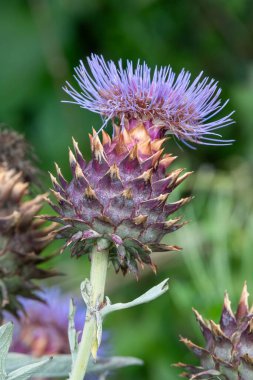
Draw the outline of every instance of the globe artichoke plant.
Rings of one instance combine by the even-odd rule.
[[[0,166],[0,316],[2,319],[2,313],[4,309],[18,317],[18,311],[23,308],[19,300],[19,296],[35,299],[39,299],[35,292],[39,287],[34,283],[33,279],[44,279],[56,274],[54,271],[41,269],[40,266],[51,258],[42,256],[42,252],[52,240],[52,235],[55,225],[44,226],[41,220],[35,220],[34,217],[42,207],[44,202],[44,195],[39,195],[30,200],[25,197],[29,188],[29,184],[22,179],[24,173],[20,172],[16,173],[16,169],[8,169],[4,166]]]
[[[249,380],[253,379],[253,331],[252,333],[253,319],[252,309],[248,305],[248,295],[247,286],[245,282],[237,310],[235,315],[231,309],[229,297],[225,292],[224,303],[220,323],[217,324],[211,320],[207,323],[198,312],[194,310],[195,315],[205,340],[205,347],[203,348],[193,343],[189,339],[181,338],[182,342],[197,356],[200,361],[200,366],[195,366],[179,363],[176,365],[186,371],[180,375],[190,379],[209,379],[220,378],[226,380]]]
[[[233,123],[230,114],[215,121],[213,117],[221,111],[228,102],[222,103],[220,99],[220,91],[216,82],[207,78],[201,79],[202,73],[190,84],[190,73],[183,71],[176,77],[170,67],[156,68],[153,74],[146,64],[137,63],[136,68],[129,61],[124,69],[121,60],[116,66],[112,61],[106,62],[103,57],[93,55],[88,59],[89,71],[82,63],[75,69],[77,81],[81,91],[79,92],[68,83],[64,89],[73,99],[68,102],[77,104],[101,115],[104,121],[99,131],[90,136],[92,159],[87,163],[74,140],[74,154],[70,150],[70,163],[73,179],[68,183],[57,166],[57,178],[51,175],[56,202],[48,201],[57,214],[53,216],[44,216],[45,220],[55,221],[63,226],[58,229],[56,237],[66,239],[65,247],[70,246],[72,256],[78,257],[87,254],[91,260],[90,280],[86,280],[82,286],[82,294],[88,309],[88,313],[76,361],[71,374],[71,380],[82,380],[86,370],[90,352],[95,357],[99,344],[101,311],[104,307],[104,292],[108,262],[112,262],[117,272],[121,270],[125,275],[129,271],[138,276],[138,265],[148,264],[155,270],[150,254],[157,251],[179,250],[177,246],[165,245],[162,240],[165,235],[176,230],[184,224],[178,217],[168,220],[169,216],[190,200],[189,196],[174,203],[168,203],[171,193],[190,173],[181,174],[182,169],[167,171],[175,158],[164,152],[163,144],[168,134],[173,135],[185,144],[224,145],[231,144],[232,140],[223,140],[215,131]],[[113,134],[112,139],[103,129],[110,120],[113,126]],[[103,138],[101,142],[98,133],[103,130]]]
[[[92,55],[88,60],[89,70],[82,63],[75,70],[80,93],[68,83],[64,89],[72,98],[72,102],[101,115],[104,121],[100,130],[90,135],[92,158],[87,162],[80,151],[77,142],[73,139],[74,153],[70,150],[69,154],[72,179],[68,182],[63,176],[60,169],[56,164],[56,176],[51,176],[55,201],[47,200],[57,214],[41,216],[39,220],[34,218],[41,208],[44,196],[40,195],[31,200],[24,199],[29,187],[28,182],[33,182],[36,171],[30,170],[27,158],[27,145],[16,133],[1,132],[0,143],[6,147],[0,155],[0,223],[0,313],[5,309],[18,317],[23,306],[18,296],[40,300],[34,280],[51,276],[55,272],[43,270],[38,266],[49,259],[41,255],[42,251],[54,237],[66,240],[62,250],[69,246],[73,257],[88,256],[91,261],[90,278],[82,282],[81,291],[86,307],[85,323],[80,343],[73,322],[73,312],[69,314],[69,336],[72,364],[70,380],[84,380],[91,354],[95,359],[101,342],[103,318],[111,312],[147,302],[164,293],[168,288],[167,279],[136,299],[125,304],[112,304],[104,295],[108,263],[112,263],[116,271],[124,274],[131,272],[138,278],[140,266],[148,265],[156,272],[156,267],[151,258],[151,252],[180,250],[179,246],[164,244],[163,239],[167,234],[175,231],[186,223],[179,216],[170,217],[192,198],[183,198],[175,202],[170,201],[172,191],[192,173],[178,169],[170,170],[175,157],[164,152],[164,142],[170,134],[191,148],[193,144],[216,145],[229,145],[233,140],[224,140],[217,131],[233,123],[231,113],[218,119],[213,118],[228,104],[220,99],[221,90],[215,81],[199,75],[192,82],[190,73],[182,70],[177,77],[170,67],[155,68],[153,75],[147,64],[138,62],[135,68],[129,60],[124,69],[121,60],[116,65],[112,61],[106,62],[103,57]],[[207,340],[207,348],[202,350],[185,339],[187,345],[200,353],[203,367],[188,367],[191,378],[216,375],[233,376],[227,379],[246,379],[245,370],[250,377],[250,352],[243,351],[242,346],[249,347],[250,342],[243,343],[251,332],[247,330],[251,320],[244,291],[236,316],[231,313],[228,297],[226,298],[220,327],[211,322],[209,327],[196,312],[196,314]],[[37,354],[59,351],[50,338],[57,340],[63,345],[61,328],[56,324],[48,326],[43,325],[43,334],[40,334],[39,315],[33,321],[31,310],[30,321],[24,328],[21,339]],[[103,130],[109,121],[113,124],[113,137]],[[46,221],[54,222],[47,228],[42,224]],[[37,322],[35,335],[31,325]],[[98,136],[102,129],[102,139]]]
[[[122,132],[115,127],[114,136],[111,140],[107,133],[103,132],[103,143],[95,132],[90,136],[92,155],[90,163],[85,161],[79,149],[78,144],[74,141],[75,155],[70,150],[70,162],[73,178],[68,184],[57,165],[58,180],[52,175],[53,191],[57,204],[49,202],[58,215],[43,217],[47,220],[53,221],[63,225],[57,232],[57,237],[66,239],[65,247],[70,245],[72,256],[78,257],[88,254],[91,259],[91,270],[90,283],[84,297],[87,305],[91,304],[85,324],[76,362],[71,375],[71,379],[81,380],[85,373],[91,351],[95,358],[100,343],[99,338],[99,329],[94,314],[102,308],[108,261],[112,262],[117,273],[120,269],[125,275],[129,270],[138,276],[138,265],[149,264],[155,271],[155,266],[150,257],[151,252],[161,251],[178,250],[177,246],[164,245],[161,240],[166,234],[175,231],[185,223],[178,218],[167,220],[168,217],[191,199],[186,197],[177,202],[167,204],[167,200],[170,194],[190,173],[180,174],[183,170],[174,170],[167,174],[167,169],[174,160],[171,155],[163,154],[162,144],[163,140],[156,139],[152,141],[142,123],[130,132],[126,130]],[[143,141],[134,138],[141,134],[144,135]]]
[[[104,131],[102,143],[95,131],[91,137],[92,160],[86,163],[75,141],[74,142],[75,155],[70,150],[70,165],[72,170],[73,180],[68,184],[57,166],[58,180],[52,175],[53,189],[57,204],[50,203],[58,216],[45,216],[47,220],[55,221],[64,226],[57,231],[57,237],[66,239],[66,246],[71,246],[72,255],[78,257],[85,254],[90,256],[92,264],[91,269],[92,302],[94,310],[99,310],[103,302],[103,298],[108,260],[112,262],[117,272],[121,270],[125,275],[129,270],[138,276],[138,265],[149,264],[155,271],[155,266],[151,260],[150,255],[151,251],[161,251],[178,250],[178,247],[166,245],[160,242],[164,235],[177,229],[185,223],[178,218],[167,220],[168,216],[177,210],[191,198],[186,198],[174,203],[165,204],[170,194],[190,173],[180,174],[183,170],[175,170],[166,174],[167,169],[175,159],[170,155],[163,155],[162,145],[163,140],[151,140],[142,124],[131,131],[121,131],[115,127],[113,140]],[[85,372],[91,349],[95,357],[99,345],[96,322],[93,317],[90,321],[86,320],[76,363],[72,373],[72,379],[81,379]],[[140,134],[144,135],[143,141],[134,140]]]

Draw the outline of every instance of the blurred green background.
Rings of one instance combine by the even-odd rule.
[[[196,198],[184,209],[185,217],[191,223],[169,237],[168,241],[184,247],[183,253],[153,257],[160,267],[156,277],[147,269],[138,283],[130,276],[126,278],[110,273],[107,293],[113,301],[126,301],[137,296],[166,277],[170,277],[170,291],[160,299],[146,305],[112,315],[106,322],[106,327],[111,331],[112,351],[119,355],[135,355],[145,360],[145,367],[125,369],[115,374],[115,379],[162,380],[178,378],[178,370],[170,366],[177,361],[194,362],[194,358],[178,340],[179,334],[195,339],[195,343],[202,343],[191,309],[192,305],[208,318],[219,318],[224,290],[228,289],[235,304],[245,279],[248,283],[253,295],[252,267],[253,219],[252,175],[253,153],[253,22],[253,2],[249,0],[198,0],[194,1],[144,0],[119,1],[115,0],[14,0],[0,2],[0,44],[1,48],[0,73],[0,121],[23,133],[33,145],[40,160],[39,164],[44,171],[54,171],[53,162],[57,160],[67,178],[70,174],[68,163],[68,147],[71,143],[71,136],[75,136],[88,159],[89,153],[87,133],[91,131],[91,127],[99,128],[101,121],[99,117],[75,106],[60,102],[67,97],[62,90],[65,80],[72,81],[73,67],[92,52],[104,55],[106,59],[144,59],[150,66],[170,64],[177,73],[185,66],[195,77],[201,70],[221,83],[223,99],[231,98],[225,112],[230,113],[234,108],[236,124],[224,130],[224,137],[237,139],[232,147],[199,147],[197,151],[179,148],[172,140],[167,147],[179,157],[174,167],[185,167],[196,172],[172,199],[192,192]],[[67,253],[53,260],[67,275],[56,281],[65,289],[70,289],[78,295],[79,284],[86,274],[89,266],[87,259],[71,260]],[[45,174],[45,189],[50,185]]]

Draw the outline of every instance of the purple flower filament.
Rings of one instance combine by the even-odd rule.
[[[203,76],[203,71],[190,83],[191,74],[183,69],[177,77],[169,66],[165,67],[155,68],[153,73],[146,63],[141,64],[138,60],[135,69],[131,61],[127,61],[125,69],[120,59],[117,65],[112,61],[106,62],[102,56],[92,55],[87,59],[90,73],[80,60],[80,66],[75,68],[75,78],[80,88],[80,93],[68,83],[63,89],[74,100],[65,102],[76,104],[93,112],[100,114],[104,119],[103,128],[109,120],[118,121],[122,128],[126,126],[126,120],[149,121],[153,126],[163,130],[167,134],[172,134],[185,143],[190,142],[207,145],[230,145],[234,140],[223,140],[216,131],[234,123],[231,117],[233,112],[219,119],[213,119],[227,104],[228,100],[223,104],[220,98],[221,90],[213,79]]]

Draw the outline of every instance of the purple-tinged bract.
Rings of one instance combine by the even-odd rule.
[[[155,68],[153,72],[145,62],[141,64],[139,60],[135,68],[131,61],[127,61],[125,69],[121,60],[116,64],[112,61],[105,61],[102,56],[92,55],[87,59],[90,72],[80,61],[80,66],[75,68],[75,78],[80,88],[80,92],[76,90],[68,82],[64,90],[74,99],[68,103],[74,103],[93,112],[101,114],[105,119],[104,125],[110,120],[116,120],[121,127],[126,128],[134,122],[143,121],[148,130],[152,129],[151,138],[161,138],[166,134],[171,134],[187,144],[194,143],[208,145],[224,145],[231,144],[233,140],[222,140],[221,136],[216,132],[220,129],[232,124],[231,113],[218,119],[214,117],[224,108],[228,101],[222,103],[220,96],[221,90],[215,80],[204,77],[202,72],[191,82],[191,74],[183,69],[177,76],[169,66]]]
[[[206,322],[198,312],[194,310],[195,315],[205,340],[205,348],[198,346],[187,339],[181,337],[181,341],[200,359],[200,366],[196,366],[179,363],[176,365],[186,371],[180,375],[190,379],[206,379],[243,380],[253,380],[253,308],[249,309],[248,302],[248,293],[246,283],[245,283],[236,313],[234,314],[230,306],[230,301],[227,293],[225,293],[224,304],[219,325],[212,321]]]
[[[59,168],[57,167],[58,180],[52,175],[53,193],[56,199],[56,205],[50,202],[58,216],[44,216],[48,220],[55,221],[63,225],[56,236],[67,240],[66,246],[70,246],[73,257],[91,253],[93,247],[97,245],[97,250],[104,251],[100,242],[107,241],[108,248],[110,253],[109,257],[117,271],[121,270],[124,274],[130,271],[138,275],[138,265],[148,264],[155,270],[150,257],[151,252],[178,250],[177,246],[169,246],[161,242],[162,238],[167,234],[180,228],[184,223],[178,218],[168,220],[169,216],[190,200],[190,196],[173,203],[167,203],[170,194],[190,173],[181,174],[182,169],[166,173],[167,169],[175,158],[167,154],[163,155],[162,140],[151,140],[144,126],[141,124],[129,132],[125,130],[121,133],[116,127],[113,140],[103,130],[103,143],[101,143],[95,131],[93,136],[90,136],[93,156],[90,162],[85,162],[76,142],[74,140],[75,156],[70,150],[70,165],[74,177],[69,184],[63,177]],[[141,142],[136,143],[141,136]]]

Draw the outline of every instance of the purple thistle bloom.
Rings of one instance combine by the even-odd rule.
[[[214,117],[227,105],[228,99],[223,105],[220,96],[221,90],[215,80],[203,76],[203,71],[190,83],[191,74],[183,69],[177,77],[169,66],[157,68],[152,72],[145,62],[141,64],[139,60],[135,68],[131,61],[127,61],[126,68],[123,68],[122,60],[119,60],[117,65],[112,61],[105,61],[103,57],[92,54],[87,60],[91,73],[86,68],[81,60],[80,66],[75,68],[75,78],[81,90],[80,93],[68,83],[64,90],[74,100],[65,102],[77,104],[82,107],[99,114],[104,118],[103,128],[109,120],[117,121],[123,127],[127,128],[139,121],[143,122],[148,129],[157,129],[158,133],[153,134],[153,138],[161,138],[166,134],[172,134],[185,143],[190,142],[207,145],[230,145],[234,140],[223,140],[216,131],[235,122],[230,118],[233,112],[215,121]]]

